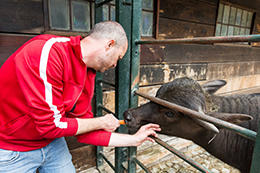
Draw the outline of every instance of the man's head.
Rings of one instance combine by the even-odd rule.
[[[123,28],[119,23],[112,21],[107,21],[105,22],[97,23],[91,31],[90,31],[88,36],[82,40],[81,48],[82,48],[83,61],[85,62],[87,66],[92,68],[96,70],[97,71],[103,72],[108,69],[110,68],[114,68],[116,65],[118,60],[123,58],[123,57],[126,52],[128,45],[126,34]]]

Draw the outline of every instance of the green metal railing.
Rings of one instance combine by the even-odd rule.
[[[101,85],[102,78],[102,74],[98,72],[97,72],[95,80],[95,103],[96,107],[95,110],[95,116],[102,116],[102,109],[97,106],[103,104],[103,102],[102,83]],[[103,21],[103,11],[102,6],[98,6],[98,2],[99,3],[103,2],[100,0],[96,0],[95,7],[95,22],[97,23]],[[103,147],[99,146],[97,146],[96,157],[96,166],[98,169],[104,164],[103,159],[103,154],[100,153],[103,153]]]
[[[109,113],[113,113],[118,119],[123,119],[123,112],[129,108],[130,102],[130,97],[129,93],[130,89],[130,72],[131,38],[132,30],[131,26],[130,21],[132,21],[131,10],[131,2],[120,0],[116,0],[116,21],[122,25],[126,32],[128,38],[128,42],[129,48],[126,53],[123,59],[119,61],[115,71],[115,84],[102,80],[102,74],[97,72],[96,78],[95,93],[96,97],[95,102],[96,107],[96,111],[95,116],[101,116],[103,110]],[[115,160],[113,164],[109,161],[103,153],[103,147],[97,146],[97,162],[96,164],[98,169],[100,170],[105,160],[111,168],[116,172],[121,173],[128,169],[124,166],[127,161],[128,155],[128,147],[115,147]],[[102,93],[102,84],[106,84],[110,86],[115,87],[115,113],[114,113],[103,106],[102,102],[103,98]],[[95,0],[95,18],[97,23],[103,20],[103,12],[102,5],[103,5],[111,1],[109,0]],[[123,133],[127,133],[127,128],[124,126],[120,126],[116,132]]]
[[[135,44],[134,40],[137,40],[141,38],[141,30],[140,30],[142,14],[140,9],[142,9],[142,2],[141,0],[137,1],[133,0],[132,3],[131,19],[132,17],[131,24],[131,60],[130,87],[129,93],[130,97],[130,107],[137,107],[138,105],[138,97],[134,94],[131,92],[139,88],[139,69],[140,61],[140,45]],[[136,158],[137,147],[129,147],[128,150],[128,172],[131,173],[135,173],[136,171],[136,164],[137,164],[142,168],[147,171],[149,169],[146,169]]]
[[[177,156],[182,159],[186,162],[188,163],[196,169],[204,173],[210,173],[212,172],[200,164],[190,158],[186,156],[181,152],[173,147],[169,145],[165,142],[158,138],[152,137],[157,143],[163,147]]]
[[[115,96],[116,98],[115,103],[115,108],[116,114],[118,119],[123,119],[123,112],[127,109],[129,108],[130,97],[129,93],[130,87],[130,60],[131,54],[130,50],[131,46],[131,25],[129,24],[132,19],[130,13],[131,15],[131,6],[124,3],[127,0],[116,0],[116,21],[120,23],[123,27],[126,32],[129,47],[123,59],[119,61],[116,70],[116,89]],[[124,167],[124,163],[127,162],[128,148],[126,147],[116,147],[115,150],[115,164],[116,172],[121,173],[123,173],[127,168]],[[127,130],[126,126],[120,126],[118,130],[118,132],[123,133],[127,133]]]
[[[136,40],[135,44],[203,44],[220,43],[224,43],[243,42],[259,42],[260,38],[260,35],[240,35],[236,36],[226,36],[208,37],[204,37],[186,38],[169,39],[159,40]]]

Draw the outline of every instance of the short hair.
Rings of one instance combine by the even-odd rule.
[[[115,46],[120,47],[124,47],[128,40],[125,32],[123,28],[118,22],[112,21],[105,21],[103,22],[97,23],[88,34],[88,36],[89,36],[96,39],[111,39],[115,40],[116,43]]]

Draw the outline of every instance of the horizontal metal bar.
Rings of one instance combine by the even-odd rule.
[[[195,168],[204,173],[210,173],[212,172],[200,164],[184,155],[183,153],[173,147],[169,145],[165,142],[158,138],[151,136],[150,137],[152,138],[160,145],[176,155],[177,156],[179,157],[188,163]]]
[[[186,38],[169,39],[159,40],[139,40],[134,43],[139,44],[194,44],[192,43],[201,44],[219,43],[223,43],[240,42],[260,42],[260,35],[257,34],[253,35],[248,35],[230,36],[226,36],[208,37],[204,37]]]
[[[96,3],[96,6],[99,7],[100,7],[105,4],[110,2],[111,1],[113,0],[105,0],[102,2]]]
[[[237,133],[242,136],[254,141],[255,141],[256,137],[256,132],[237,125],[221,120],[202,113],[192,110],[182,106],[178,105],[175,104],[162,99],[145,94],[138,91],[135,91],[135,95],[136,94],[145,98],[151,100],[151,101],[164,106],[170,109],[176,110],[189,115],[193,118],[196,118],[210,122],[217,125],[228,129]]]
[[[105,107],[101,104],[98,104],[98,107],[102,109],[108,113],[110,113],[114,115],[115,115],[115,113]]]
[[[115,171],[115,167],[114,166],[105,156],[101,151],[100,153],[99,153],[102,157],[113,170]]]
[[[115,87],[115,84],[109,82],[104,80],[98,80],[99,83],[101,83],[109,85],[113,87]]]
[[[136,158],[134,156],[133,161],[137,164],[147,173],[152,173],[145,165]]]

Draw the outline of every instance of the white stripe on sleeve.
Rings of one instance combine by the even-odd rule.
[[[60,111],[57,108],[57,106],[53,105],[52,96],[52,86],[47,80],[47,71],[46,73],[48,59],[51,48],[56,42],[66,42],[71,40],[68,38],[62,37],[60,38],[52,38],[46,42],[42,49],[40,61],[40,76],[42,79],[44,83],[45,89],[45,100],[48,104],[50,108],[54,113],[53,118],[54,116],[54,122],[56,126],[56,127],[63,128],[67,128],[67,122],[62,122],[60,121],[61,117]]]

